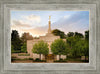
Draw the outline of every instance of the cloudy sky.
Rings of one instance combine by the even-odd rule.
[[[51,27],[52,31],[54,29],[58,29],[65,32],[66,35],[69,32],[79,32],[84,34],[84,30],[85,31],[89,29],[89,11],[11,11],[11,30],[17,30],[19,33],[21,37],[22,33],[27,32],[29,32],[31,35],[36,36],[45,35],[47,32],[48,28],[48,24],[49,16],[51,16]]]

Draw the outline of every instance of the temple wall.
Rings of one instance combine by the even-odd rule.
[[[59,39],[61,37],[59,36],[55,36],[52,34],[46,34],[46,36],[40,36],[40,38],[38,39],[28,40],[27,43],[27,50],[31,57],[35,59],[38,58],[39,58],[39,54],[35,54],[35,52],[33,55],[32,51],[33,45],[39,41],[42,40],[48,43],[49,44],[48,48],[49,46],[49,54],[52,54],[51,49],[50,47],[52,43],[55,39]],[[62,60],[63,59],[66,59],[66,56],[65,55],[61,55]],[[59,55],[56,55],[56,58],[54,59],[59,60]],[[45,59],[45,56],[43,55],[41,56],[42,60]],[[64,41],[65,41],[65,40],[64,39]]]
[[[34,44],[38,42],[39,41],[29,40],[27,42],[27,52],[31,55],[29,56],[33,57],[32,49]]]
[[[56,55],[56,60],[59,60],[59,55]]]
[[[63,59],[66,59],[66,55],[61,55],[62,60]]]
[[[36,60],[34,59],[39,58],[39,54],[37,54],[33,53],[33,59]]]
[[[58,36],[54,36],[50,37],[44,36],[46,37],[40,37],[40,41],[41,40],[48,42],[52,42],[56,39],[57,39],[61,38]]]

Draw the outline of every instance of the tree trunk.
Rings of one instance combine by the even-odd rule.
[[[41,53],[40,55],[40,61],[41,59]]]
[[[61,55],[59,55],[59,61],[61,59]]]

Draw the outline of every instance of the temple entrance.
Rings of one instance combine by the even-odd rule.
[[[54,59],[54,55],[53,54],[50,54],[46,55],[47,64],[48,63],[53,63]]]

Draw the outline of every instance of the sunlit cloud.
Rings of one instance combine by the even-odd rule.
[[[12,28],[19,27],[22,29],[27,29],[34,28],[38,26],[39,26],[39,25],[41,21],[41,20],[40,16],[38,16],[31,14],[33,15],[25,16],[21,16],[21,19],[16,19],[18,20],[14,19],[11,19],[11,26]]]
[[[35,15],[31,14],[33,15],[26,16],[22,16],[23,18],[34,23],[40,23],[41,21],[41,20],[40,16]]]
[[[49,14],[52,15],[51,20],[51,27],[52,31],[54,29],[58,29],[65,32],[66,35],[69,32],[76,32],[76,31],[81,33],[85,33],[83,32],[89,29],[89,12],[87,11],[76,11],[78,12],[71,11],[67,12],[69,11],[61,11],[63,12],[59,11],[61,12],[55,11],[59,14],[54,14],[55,12],[49,13],[48,13],[45,11],[42,12],[38,11],[36,12],[32,11],[31,13],[27,13],[26,15],[22,13],[19,15],[16,11],[16,16],[13,15],[13,12],[11,16],[12,16],[11,21],[11,29],[14,30],[19,30],[17,31],[21,34],[20,35],[24,32],[28,32],[32,35],[35,36],[45,35],[47,33],[48,29],[48,24]],[[50,10],[49,12],[51,12]],[[71,14],[72,13],[74,14]]]
[[[12,25],[13,23],[12,27],[24,27],[22,28],[27,27],[27,28],[32,26],[30,26],[30,25],[21,20],[12,20]]]
[[[33,36],[42,36],[46,34],[47,32],[47,27],[46,26],[44,27],[38,27],[31,29],[22,29],[22,31],[31,33]]]

